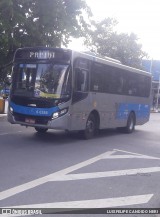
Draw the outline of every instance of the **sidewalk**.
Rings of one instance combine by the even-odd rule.
[[[150,112],[151,113],[160,113],[160,110],[158,109],[159,110],[155,109],[153,110],[152,108]]]
[[[7,116],[6,112],[5,114],[0,114],[0,118],[5,117]]]
[[[0,118],[5,117],[7,116],[8,102],[8,98],[7,100],[6,98],[5,103],[4,113],[1,114],[0,112]],[[1,98],[1,97],[0,96],[0,98]]]

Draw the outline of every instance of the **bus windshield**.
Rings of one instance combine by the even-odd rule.
[[[56,98],[59,98],[63,96],[68,96],[70,93],[70,86],[71,82],[70,81],[69,74],[68,65],[60,64],[54,64],[48,63],[50,64],[19,64],[14,67],[15,80],[14,83],[15,83],[14,88],[14,94],[23,96],[21,95],[29,96],[33,95],[35,97]]]

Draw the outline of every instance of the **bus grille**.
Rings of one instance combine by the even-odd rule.
[[[35,124],[46,125],[47,125],[48,121],[52,120],[51,119],[51,117],[47,117],[33,116],[24,115],[17,113],[14,112],[13,114],[16,121],[19,122],[24,122],[25,124],[25,119],[27,118],[34,119],[35,120]]]

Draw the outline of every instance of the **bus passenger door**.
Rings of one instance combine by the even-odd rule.
[[[88,94],[89,80],[89,70],[83,67],[75,67],[74,72],[75,77],[74,80],[74,89],[72,99],[71,118],[71,130],[81,130],[85,129],[86,124],[86,120],[88,116],[89,108],[89,102],[88,98],[89,92]],[[85,60],[80,60],[83,61],[87,61]]]
[[[98,112],[100,119],[100,129],[107,128],[109,128],[112,117],[112,108],[110,103],[111,99],[111,96],[108,92],[109,80],[110,74],[111,73],[106,70],[105,65],[97,62],[93,62],[92,64],[90,76],[91,77],[90,81],[90,85],[92,110],[96,110]]]

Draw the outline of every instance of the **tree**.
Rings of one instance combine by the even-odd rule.
[[[115,19],[107,18],[100,22],[93,22],[94,30],[91,30],[89,36],[85,42],[88,47],[90,51],[94,52],[103,56],[107,56],[121,61],[121,63],[130,66],[137,68],[142,68],[141,63],[141,61],[143,57],[147,57],[147,55],[143,50],[142,52],[142,47],[138,42],[138,37],[133,33],[129,34],[123,33],[118,34],[115,30],[114,32],[114,28],[117,24],[117,22]]]
[[[0,79],[3,79],[7,72],[5,67],[12,61],[14,52],[19,47],[36,46],[59,47],[68,43],[70,36],[76,37],[80,37],[85,35],[88,28],[88,25],[83,16],[83,13],[87,14],[87,16],[91,16],[91,12],[84,0],[1,0],[0,3]]]
[[[0,79],[4,78],[7,72],[7,70],[6,66],[10,65],[11,59],[13,58],[13,54],[15,49],[19,44],[18,45],[17,35],[19,36],[21,33],[21,23],[24,23],[26,17],[24,11],[22,13],[22,8],[17,4],[21,1],[14,0],[16,1],[8,0],[1,0],[0,5],[0,53]]]

